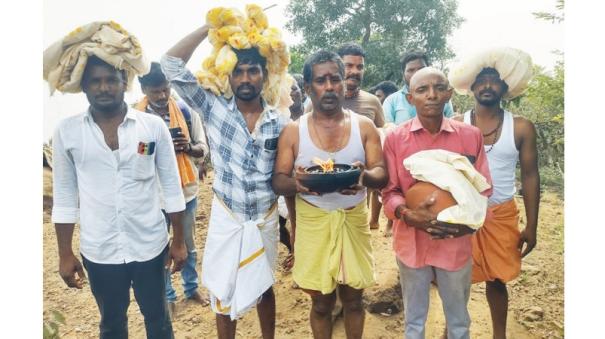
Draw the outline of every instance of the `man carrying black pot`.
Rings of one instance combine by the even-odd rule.
[[[348,338],[361,338],[363,332],[364,312],[362,305],[362,290],[374,284],[373,260],[366,204],[366,188],[380,189],[387,183],[388,179],[383,160],[379,134],[372,120],[343,109],[344,93],[344,65],[341,58],[333,52],[317,51],[306,60],[303,70],[305,89],[312,101],[313,111],[288,124],[280,136],[272,185],[276,195],[296,196],[295,210],[296,226],[293,230],[294,256],[293,279],[312,299],[310,321],[314,337],[331,337],[332,329],[331,312],[334,306],[337,286],[344,306],[345,329]],[[304,185],[301,176],[291,174],[296,165],[296,173],[315,165],[314,158],[336,163],[361,167],[361,174],[357,184],[329,193],[312,192]]]

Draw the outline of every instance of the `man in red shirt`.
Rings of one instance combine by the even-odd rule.
[[[384,155],[389,175],[389,182],[382,192],[386,216],[394,221],[393,234],[393,245],[399,266],[405,313],[405,338],[424,338],[424,328],[428,311],[430,282],[436,280],[446,316],[448,338],[469,338],[470,319],[467,308],[470,293],[472,261],[470,235],[474,231],[465,225],[443,223],[436,220],[436,214],[428,211],[435,199],[430,197],[416,209],[409,209],[404,198],[405,193],[416,181],[403,165],[403,160],[417,152],[425,150],[441,149],[467,156],[480,174],[492,185],[481,133],[477,128],[444,117],[443,111],[452,94],[452,90],[444,74],[435,68],[427,67],[417,72],[410,81],[410,91],[406,99],[416,107],[417,116],[401,125],[386,137],[384,145]],[[488,197],[492,189],[487,189],[482,194]]]

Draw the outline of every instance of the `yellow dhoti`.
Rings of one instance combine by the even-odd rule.
[[[372,286],[375,282],[370,228],[367,219],[367,209],[365,200],[350,210],[340,209],[329,211],[316,207],[296,196],[296,228],[294,253],[295,261],[293,269],[293,279],[301,288],[319,291],[323,294],[328,294],[334,291],[338,284],[347,285],[356,289],[362,289]]]

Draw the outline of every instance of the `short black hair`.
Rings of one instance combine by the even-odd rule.
[[[386,97],[393,93],[398,91],[398,87],[397,86],[394,82],[390,81],[382,81],[375,86],[370,89],[371,93],[375,94],[377,90],[381,90],[385,95],[385,97]]]
[[[267,60],[259,52],[257,48],[242,49],[238,49],[232,48],[233,51],[236,55],[238,60],[236,65],[243,64],[252,65],[259,64],[263,70],[266,69]]]
[[[297,74],[292,74],[293,77],[296,81],[299,88],[304,92],[304,79],[302,74],[296,73]]]
[[[152,62],[150,68],[149,72],[143,76],[138,77],[141,87],[157,87],[162,85],[167,82],[165,75],[162,70],[160,64],[157,62]]]
[[[339,73],[343,79],[344,77],[344,63],[339,55],[331,51],[323,50],[319,50],[308,57],[305,61],[303,68],[303,76],[305,84],[311,84],[313,76],[312,69],[314,65],[321,64],[328,62],[335,62],[338,66]]]
[[[504,80],[500,78],[500,74],[499,73],[495,68],[489,67],[485,67],[479,72],[475,78],[475,80],[471,86],[471,90],[472,90],[475,84],[477,78],[482,75],[490,74],[494,74],[498,76],[504,85],[504,93],[508,92],[508,85]]]
[[[342,58],[347,55],[360,56],[364,57],[365,59],[365,53],[363,49],[359,44],[353,42],[349,42],[340,46],[337,50],[337,54]]]
[[[108,68],[113,71],[117,71],[122,75],[122,79],[126,84],[127,80],[126,70],[120,70],[93,54],[89,56],[87,60],[86,65],[82,74],[81,83],[81,87],[85,85],[88,80],[88,76],[89,70],[92,66],[99,66]]]
[[[401,60],[401,67],[402,71],[405,71],[406,65],[413,60],[422,59],[426,65],[426,66],[430,66],[430,62],[426,53],[426,52],[419,50],[413,50],[405,53],[405,54]]]

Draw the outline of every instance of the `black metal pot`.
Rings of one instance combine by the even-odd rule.
[[[312,166],[305,169],[304,172],[297,172],[297,177],[303,185],[313,192],[324,193],[328,193],[335,192],[341,189],[347,188],[357,183],[361,174],[361,168],[345,164],[334,164],[334,172],[323,173],[321,166]],[[336,171],[338,168],[340,171]]]

